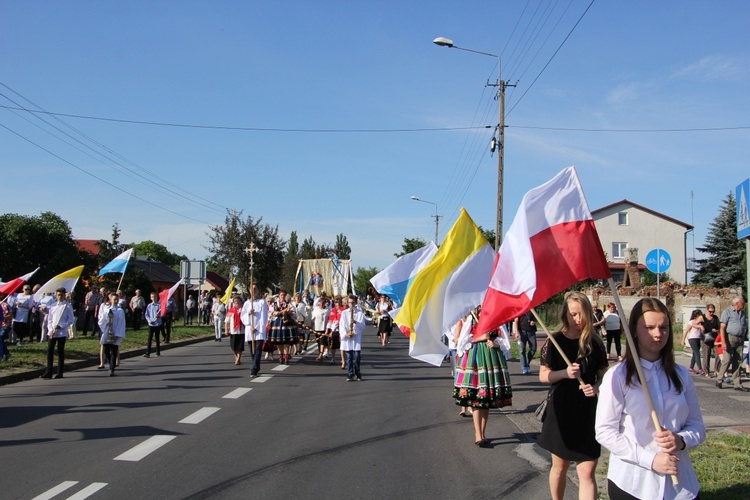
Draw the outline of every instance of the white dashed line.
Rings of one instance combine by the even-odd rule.
[[[252,390],[252,388],[238,388],[223,396],[222,398],[229,399],[237,399],[244,395],[248,392]]]
[[[114,460],[129,461],[139,461],[151,453],[169,442],[177,436],[172,435],[157,435],[150,438],[120,455],[114,458]]]
[[[271,369],[273,370],[270,371],[283,371],[290,367],[288,366],[290,365],[278,365]]]
[[[52,498],[66,490],[78,484],[78,481],[64,481],[58,485],[35,497],[31,500],[48,500]]]
[[[259,376],[251,380],[252,383],[264,383],[271,379],[274,376],[270,375],[267,375],[263,376]]]
[[[217,407],[205,407],[184,418],[177,423],[190,424],[198,424],[221,409]]]
[[[103,483],[95,482],[85,488],[79,492],[69,497],[68,496],[68,500],[83,500],[87,498],[95,493],[105,487],[109,483]]]

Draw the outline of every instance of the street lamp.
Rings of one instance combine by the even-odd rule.
[[[423,200],[416,196],[411,196],[410,198],[415,201],[417,201],[430,204],[435,206],[435,215],[430,217],[435,217],[435,244],[438,245],[439,218],[443,216],[438,216],[437,208],[437,204],[426,200]]]
[[[498,178],[496,228],[495,245],[495,251],[499,251],[500,245],[502,241],[503,217],[504,152],[505,104],[505,91],[506,87],[516,87],[502,80],[501,75],[501,59],[499,55],[456,46],[451,39],[443,37],[437,37],[433,41],[436,45],[465,51],[497,58],[498,64],[498,79],[496,83],[492,84],[488,81],[486,86],[491,86],[498,87],[499,121],[497,128],[497,141],[493,135],[492,146],[492,152],[498,147]]]

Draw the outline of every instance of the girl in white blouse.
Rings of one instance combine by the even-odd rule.
[[[703,442],[706,434],[695,386],[686,369],[675,363],[671,321],[667,308],[655,298],[644,298],[637,302],[631,313],[629,323],[654,408],[662,429],[655,433],[645,394],[637,376],[633,357],[629,349],[626,353],[625,361],[607,372],[601,384],[596,414],[596,439],[611,452],[607,477],[609,498],[613,500],[628,498],[679,499],[692,499],[697,496],[700,488],[688,451]],[[677,475],[678,483],[673,485],[672,475]]]

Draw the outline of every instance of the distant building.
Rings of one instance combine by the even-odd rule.
[[[170,288],[181,279],[180,274],[171,267],[148,256],[138,256],[130,261],[129,265],[136,269],[140,269],[146,276],[150,280],[155,291],[159,292]],[[178,304],[182,305],[184,301],[184,287],[180,286],[175,292],[173,297]],[[148,303],[148,296],[146,298]]]
[[[623,198],[623,200],[592,211],[592,215],[615,282],[624,281],[626,249],[638,248],[638,270],[642,273],[646,269],[645,258],[650,251],[659,248],[667,251],[673,260],[667,272],[677,283],[687,283],[687,233],[693,230],[693,226]]]

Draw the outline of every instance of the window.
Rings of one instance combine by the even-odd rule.
[[[624,251],[629,245],[625,242],[613,242],[612,247],[612,257],[615,259],[624,259]]]
[[[618,224],[622,226],[623,225],[628,225],[628,213],[626,212],[619,212],[618,215]]]

